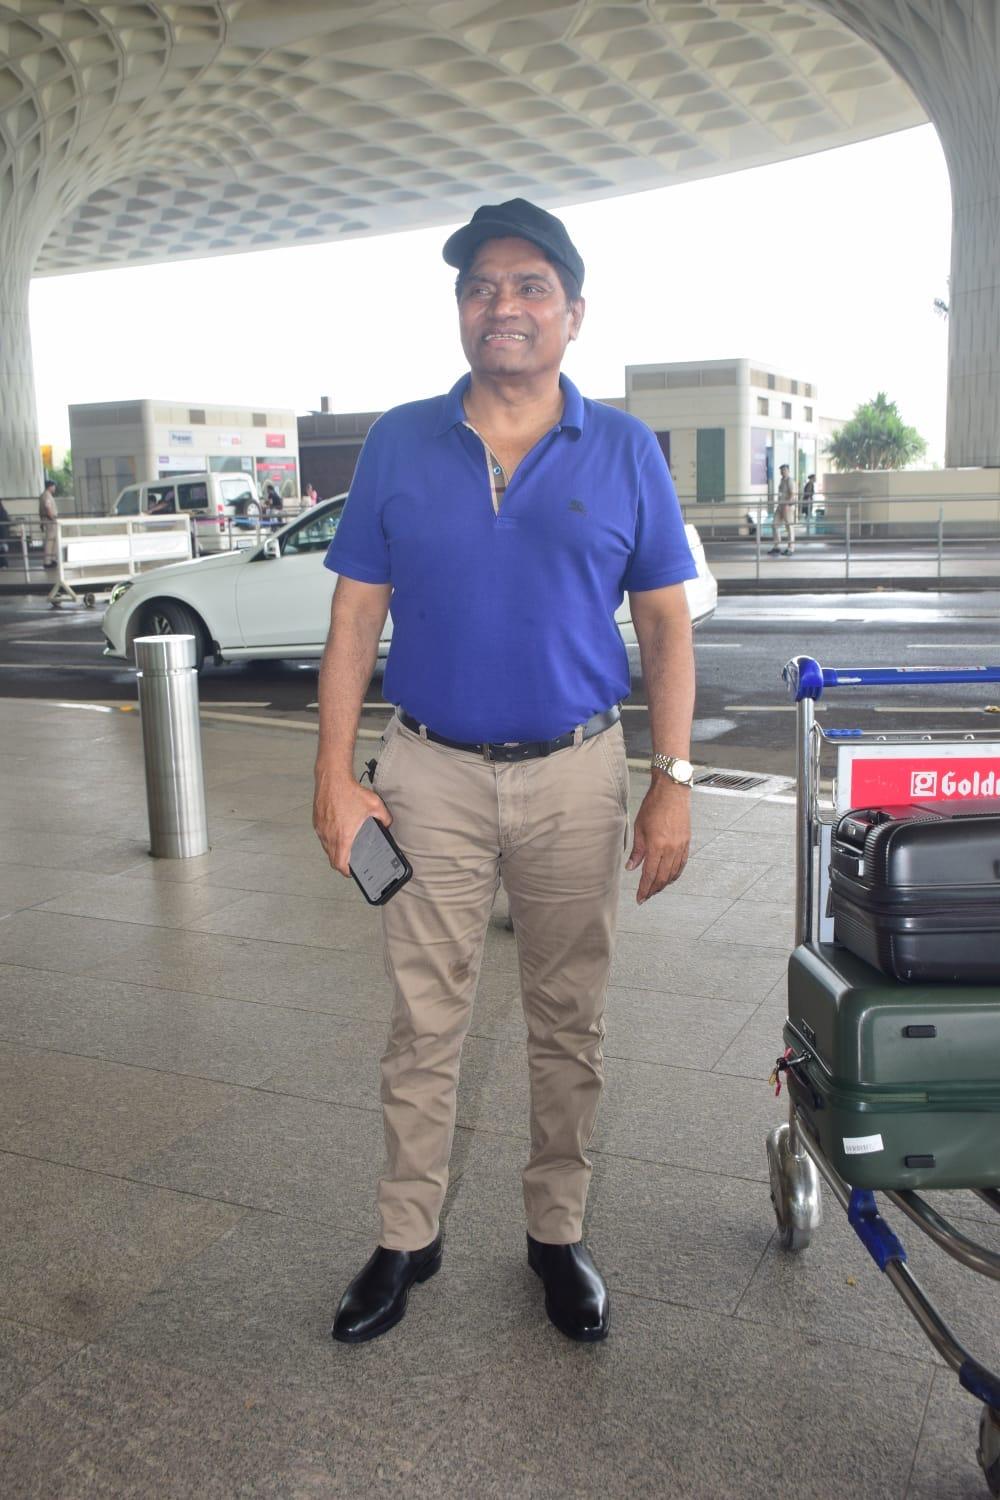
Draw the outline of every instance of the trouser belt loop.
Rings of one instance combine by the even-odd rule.
[[[576,726],[573,732],[573,744],[575,748],[583,742],[585,725],[581,724]]]
[[[428,735],[427,726],[421,723],[418,727],[418,735],[423,741],[427,741]]]

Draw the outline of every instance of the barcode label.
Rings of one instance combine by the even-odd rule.
[[[843,1138],[843,1146],[846,1155],[860,1155],[876,1153],[884,1150],[884,1143],[881,1134],[877,1134],[861,1137]]]

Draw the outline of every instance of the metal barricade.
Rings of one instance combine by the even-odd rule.
[[[96,595],[154,568],[189,559],[192,555],[192,539],[188,517],[179,515],[158,517],[139,516],[88,518],[75,517],[61,518],[57,521],[57,581],[47,597],[56,606],[64,596],[76,604],[82,596],[88,608],[96,603]]]

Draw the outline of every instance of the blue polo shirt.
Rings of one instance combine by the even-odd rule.
[[[552,739],[629,695],[628,657],[613,616],[626,591],[647,591],[682,582],[696,574],[671,476],[653,433],[639,419],[583,397],[563,376],[564,416],[519,463],[495,512],[484,443],[466,424],[463,398],[470,381],[466,375],[447,395],[392,408],[374,424],[365,442],[339,527],[326,555],[326,567],[355,581],[392,585],[393,636],[384,678],[384,695],[434,731],[467,743]]]

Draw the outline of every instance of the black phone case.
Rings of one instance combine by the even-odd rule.
[[[412,866],[404,853],[399,847],[392,835],[382,824],[377,823],[381,833],[404,866],[403,874],[377,898],[371,897],[358,877],[349,865],[350,873],[366,901],[369,905],[378,906],[385,904],[412,878]]]

